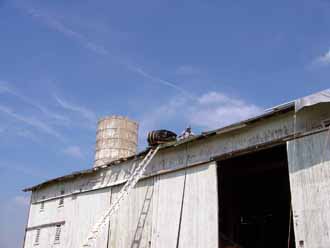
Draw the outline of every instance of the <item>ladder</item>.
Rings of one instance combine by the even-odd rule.
[[[111,216],[119,209],[120,205],[126,197],[134,187],[143,175],[148,165],[159,149],[160,145],[155,148],[151,148],[147,154],[144,158],[138,165],[124,185],[115,201],[111,204],[109,208],[106,212],[100,219],[98,222],[96,222],[91,231],[87,237],[86,241],[83,244],[81,248],[92,247],[98,236],[102,230],[110,220]]]

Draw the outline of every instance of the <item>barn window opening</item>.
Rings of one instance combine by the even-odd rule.
[[[59,207],[63,207],[64,205],[64,197],[65,191],[63,190],[61,190],[61,196],[59,200]]]
[[[58,244],[60,243],[61,231],[61,225],[56,225],[55,234],[54,244]]]
[[[42,201],[40,205],[40,212],[43,212],[45,207],[45,201],[44,203],[45,197],[44,195],[42,198]]]
[[[37,229],[36,232],[35,240],[34,245],[39,245],[40,235],[41,229]]]
[[[282,145],[224,160],[218,162],[219,226],[219,248],[226,248],[233,247],[238,248],[242,247],[247,248],[295,248],[295,244],[293,226],[292,222],[291,203],[286,145]]]

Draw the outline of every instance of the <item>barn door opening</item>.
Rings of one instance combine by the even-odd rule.
[[[282,145],[259,151],[218,162],[219,226],[219,248],[234,248],[238,247],[251,248],[295,248],[294,236],[290,201],[291,201],[288,168],[286,146]]]

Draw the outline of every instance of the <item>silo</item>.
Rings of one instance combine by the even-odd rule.
[[[95,156],[94,167],[101,166],[118,159],[130,156],[136,154],[137,149],[138,129],[138,123],[128,119],[127,117],[119,116],[109,116],[99,120],[98,125],[96,137],[96,149]]]

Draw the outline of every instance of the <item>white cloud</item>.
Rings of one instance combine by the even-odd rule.
[[[14,203],[20,206],[28,206],[30,203],[30,197],[26,196],[15,196],[13,199]]]
[[[82,106],[78,106],[68,102],[62,98],[61,98],[56,95],[54,95],[54,97],[57,102],[63,109],[78,113],[81,116],[85,119],[87,120],[94,125],[96,123],[97,117],[96,119],[96,114],[92,111]]]
[[[222,127],[233,123],[239,121],[243,120],[258,114],[262,112],[262,109],[256,105],[245,102],[244,100],[236,97],[232,97],[218,92],[210,92],[200,96],[198,99],[198,104],[192,105],[190,108],[190,112],[189,119],[191,124],[199,126],[203,128],[212,129]]]
[[[63,152],[67,155],[77,159],[82,159],[84,156],[82,152],[80,147],[78,146],[70,146],[65,149],[64,150]]]
[[[140,146],[145,145],[145,141],[148,132],[152,130],[165,128],[170,125],[177,124],[183,128],[190,125],[194,128],[201,130],[209,130],[223,127],[259,114],[263,111],[259,106],[247,102],[240,98],[231,96],[220,92],[208,92],[193,99],[181,96],[173,98],[167,103],[156,108],[141,118],[140,123]]]
[[[320,57],[316,59],[316,62],[321,65],[330,65],[330,48],[326,53],[320,56]]]
[[[200,73],[200,70],[197,68],[193,66],[189,65],[182,65],[177,68],[176,72],[178,75],[189,76],[196,75]]]

